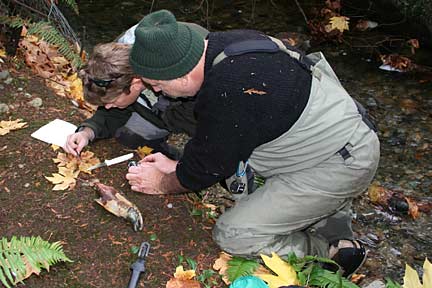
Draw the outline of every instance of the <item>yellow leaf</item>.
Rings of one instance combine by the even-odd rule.
[[[295,271],[291,265],[285,261],[280,258],[276,253],[272,252],[272,258],[265,255],[261,255],[261,257],[268,268],[272,270],[277,276],[269,274],[258,274],[257,276],[263,280],[268,284],[270,288],[277,288],[281,286],[298,285],[297,275]]]
[[[45,178],[49,181],[54,184],[56,184],[53,189],[54,190],[64,190],[68,188],[70,190],[74,188],[76,184],[76,179],[79,173],[79,170],[76,171],[68,169],[67,167],[59,167],[59,173],[55,173],[51,174],[54,176],[50,177],[45,176]]]
[[[174,276],[176,279],[183,280],[189,280],[195,277],[196,275],[194,270],[190,270],[184,271],[184,269],[182,265],[179,265],[176,269],[176,273],[175,271]]]
[[[154,149],[147,146],[141,146],[143,147],[138,147],[137,152],[141,159],[148,155],[150,155],[153,150]]]
[[[432,287],[432,265],[428,260],[426,257],[424,264],[423,265],[423,287],[425,288]]]
[[[26,127],[27,123],[25,122],[20,122],[24,120],[20,119],[16,119],[18,120],[4,121],[5,120],[0,121],[0,136],[2,136],[9,133],[10,131],[20,129]]]
[[[406,265],[405,274],[404,279],[403,277],[404,283],[403,288],[422,288],[423,286],[420,282],[419,277],[416,271],[412,267],[407,264]]]
[[[348,27],[349,22],[349,18],[344,16],[335,16],[331,18],[330,19],[330,23],[332,30],[336,29],[342,32],[345,30],[349,30],[349,25]]]
[[[6,53],[5,49],[0,49],[0,57],[6,57]]]
[[[52,143],[51,147],[53,151],[57,151],[60,147],[60,146],[53,144]]]

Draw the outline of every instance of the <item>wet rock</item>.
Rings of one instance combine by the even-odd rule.
[[[24,95],[26,98],[30,98],[33,96],[31,94],[26,92]]]
[[[6,80],[10,75],[9,71],[7,70],[3,70],[5,71],[1,71],[0,74],[0,80]]]
[[[17,91],[22,92],[24,89],[25,88],[19,87],[18,86]]]
[[[367,100],[366,105],[369,107],[375,107],[377,106],[377,102],[376,101],[373,97],[369,97]]]
[[[8,110],[10,110],[8,105],[4,103],[0,103],[0,114],[6,113],[10,111]]]
[[[41,98],[38,97],[28,102],[29,105],[33,107],[38,108],[42,106],[43,102]]]
[[[9,85],[10,84],[11,84],[13,80],[14,79],[10,77],[8,78],[4,81],[4,83]]]
[[[362,286],[362,288],[385,288],[386,286],[384,282],[380,280],[375,280],[369,284],[365,285],[367,286]]]

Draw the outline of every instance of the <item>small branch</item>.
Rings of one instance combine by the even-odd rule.
[[[48,18],[48,15],[45,14],[34,8],[29,6],[24,3],[21,2],[17,0],[12,0],[13,2],[26,8],[44,17],[44,18]]]
[[[304,20],[305,20],[306,24],[308,24],[308,20],[306,15],[299,2],[297,1],[299,0],[294,0],[298,8],[303,16]]]

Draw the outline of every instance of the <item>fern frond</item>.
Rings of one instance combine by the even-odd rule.
[[[41,21],[39,22],[33,23],[29,25],[28,33],[36,35],[44,40],[50,44],[57,46],[60,53],[64,56],[70,61],[71,61],[73,66],[77,67],[81,66],[81,59],[77,53],[73,49],[70,44],[60,32],[48,22]]]
[[[18,16],[12,16],[0,15],[0,24],[4,24],[9,26],[12,28],[18,28],[24,26],[26,22],[27,21]]]
[[[14,236],[9,242],[5,237],[0,240],[0,281],[5,287],[10,288],[10,284],[13,286],[20,282],[34,273],[39,274],[42,268],[43,268],[49,271],[50,266],[61,261],[68,262],[72,262],[64,253],[60,242],[50,243],[39,237],[22,237],[18,238]]]
[[[63,2],[69,6],[78,16],[79,14],[78,6],[75,0],[63,0]]]

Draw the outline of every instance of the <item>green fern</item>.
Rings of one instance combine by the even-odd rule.
[[[0,15],[0,24],[4,24],[9,26],[12,28],[18,28],[24,26],[25,22],[25,20],[18,16],[10,16]]]
[[[49,270],[49,267],[54,264],[61,261],[72,262],[64,253],[60,242],[50,243],[39,237],[22,237],[18,238],[14,236],[9,241],[5,238],[0,239],[0,280],[3,285],[8,288],[15,285],[23,280],[30,272],[38,274],[42,268]]]
[[[69,6],[76,14],[79,14],[78,6],[75,0],[64,0],[63,2]]]
[[[53,26],[49,22],[43,21],[35,22],[31,22],[22,18],[18,16],[0,16],[0,24],[4,24],[9,26],[13,28],[18,28],[26,25],[28,28],[27,34],[35,35],[49,43],[58,47],[58,52],[71,62],[73,66],[78,68],[82,65],[81,59],[77,52],[72,48],[70,44],[62,34]]]
[[[70,61],[71,61],[73,66],[78,67],[81,65],[81,60],[77,53],[72,49],[68,41],[64,37],[61,33],[48,22],[41,21],[35,23],[29,24],[28,34],[33,34],[38,36],[50,44],[57,46],[59,53],[66,57]]]
[[[240,257],[235,256],[230,260],[227,263],[229,267],[227,270],[228,279],[232,282],[238,278],[242,276],[252,275],[256,270],[259,266],[258,262],[254,260],[251,260]]]

